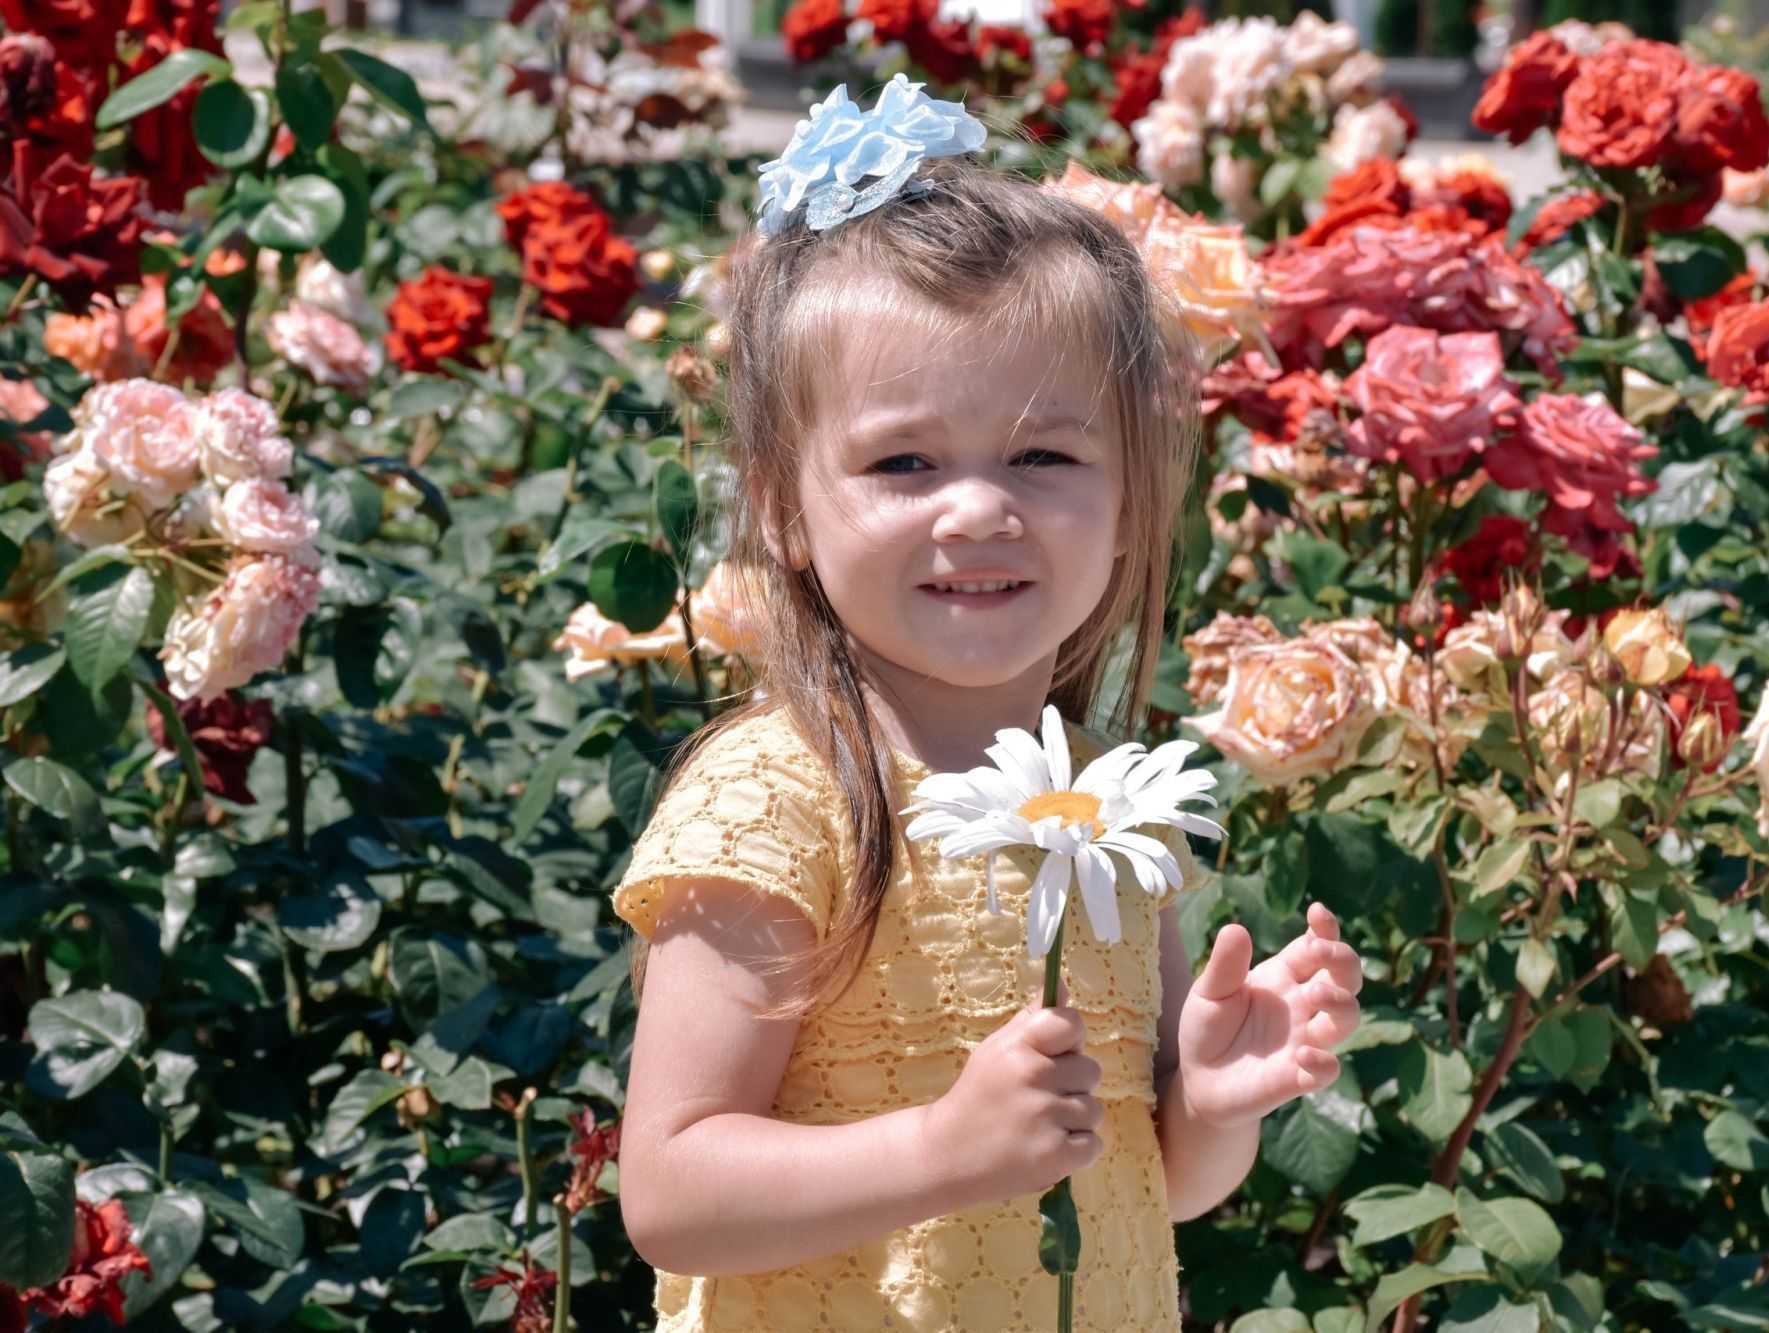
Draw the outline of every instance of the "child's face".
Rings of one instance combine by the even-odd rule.
[[[934,346],[913,332],[865,327],[872,336],[843,338],[817,420],[811,423],[798,470],[797,565],[807,555],[833,608],[871,666],[902,682],[926,679],[962,688],[1031,683],[1054,667],[1058,648],[1101,603],[1123,544],[1123,446],[1109,412],[1095,402],[1103,387],[1089,361],[1044,332],[1002,347],[984,317],[967,322],[959,336]]]

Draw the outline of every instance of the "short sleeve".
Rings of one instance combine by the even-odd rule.
[[[733,736],[716,738],[688,766],[663,795],[633,851],[631,862],[613,897],[614,911],[649,942],[673,881],[698,878],[731,879],[791,901],[813,922],[820,942],[826,935],[835,898],[837,844],[827,811],[827,780],[809,756],[793,747],[764,746],[742,727]]]
[[[1199,865],[1190,847],[1186,834],[1181,830],[1163,825],[1156,836],[1173,852],[1181,870],[1181,887],[1167,886],[1157,901],[1157,910],[1163,909],[1175,901],[1181,892],[1191,892],[1203,886],[1207,874]]]

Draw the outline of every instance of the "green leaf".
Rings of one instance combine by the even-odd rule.
[[[423,377],[408,380],[395,388],[382,415],[390,419],[407,419],[429,415],[457,407],[469,391],[469,387],[460,381],[438,377]]]
[[[1339,1184],[1357,1160],[1359,1140],[1358,1130],[1343,1117],[1330,1114],[1315,1101],[1318,1094],[1300,1098],[1274,1116],[1268,1117],[1262,1129],[1261,1158],[1289,1179],[1323,1195]]]
[[[491,1106],[493,1086],[495,1079],[493,1066],[479,1057],[470,1056],[460,1061],[448,1074],[433,1077],[426,1081],[429,1089],[442,1104],[468,1110],[486,1110]],[[502,1065],[496,1069],[505,1069],[505,1077],[510,1072]]]
[[[112,92],[99,109],[94,126],[101,131],[108,130],[170,100],[188,83],[202,77],[225,78],[232,74],[232,66],[225,58],[194,48],[184,48],[172,52],[152,67]]]
[[[1550,1149],[1536,1134],[1514,1120],[1497,1126],[1485,1135],[1484,1155],[1488,1165],[1511,1180],[1540,1201],[1550,1204],[1560,1203],[1565,1197],[1564,1179]]]
[[[1466,1189],[1459,1189],[1455,1198],[1458,1223],[1463,1234],[1493,1258],[1510,1267],[1527,1283],[1544,1273],[1559,1253],[1563,1242],[1562,1235],[1545,1209],[1530,1200],[1519,1198],[1482,1201]]]
[[[418,1191],[401,1187],[386,1187],[377,1192],[364,1213],[359,1231],[360,1252],[364,1266],[371,1274],[383,1278],[390,1277],[412,1253],[423,1233],[427,1208],[427,1197]]]
[[[1346,1203],[1344,1212],[1357,1224],[1351,1243],[1360,1249],[1402,1235],[1455,1213],[1456,1199],[1448,1190],[1432,1182],[1418,1186],[1395,1184],[1380,1185],[1362,1192]]]
[[[1435,1143],[1446,1141],[1471,1107],[1472,1070],[1460,1050],[1446,1055],[1420,1044],[1405,1048],[1398,1073],[1398,1081],[1403,1098],[1402,1113],[1413,1126]]]
[[[555,575],[581,556],[624,531],[624,526],[601,516],[577,509],[568,517],[558,536],[543,552],[537,566],[537,574],[543,581]]]
[[[1600,830],[1613,822],[1619,817],[1625,790],[1619,780],[1611,778],[1580,787],[1574,798],[1574,815]]]
[[[1256,1311],[1240,1317],[1230,1326],[1229,1333],[1314,1333],[1310,1319],[1305,1313],[1295,1307],[1283,1307]]]
[[[19,795],[51,816],[68,821],[75,832],[82,835],[95,835],[103,830],[104,822],[97,795],[83,777],[72,770],[50,759],[39,756],[15,761],[4,770],[5,782]]]
[[[318,150],[316,158],[325,175],[338,189],[344,200],[344,215],[338,226],[320,247],[323,257],[341,272],[350,273],[360,269],[367,253],[371,189],[366,169],[359,155],[340,143],[327,143]]]
[[[1402,1304],[1413,1296],[1441,1285],[1485,1279],[1488,1275],[1482,1271],[1464,1272],[1447,1272],[1429,1265],[1415,1263],[1395,1273],[1385,1275],[1378,1283],[1370,1304],[1365,1324],[1366,1333],[1381,1333],[1382,1322]]]
[[[153,577],[145,567],[109,564],[79,579],[73,588],[68,611],[66,643],[71,670],[89,689],[98,690],[129,663],[148,630],[154,609],[155,586]]]
[[[425,131],[431,131],[425,104],[416,84],[410,75],[375,57],[354,48],[339,48],[326,53],[342,62],[356,81],[380,101],[404,115]]]
[[[518,846],[529,838],[550,804],[560,778],[591,734],[618,724],[622,721],[621,714],[604,708],[587,715],[553,748],[527,781],[514,811],[511,845]]]
[[[0,658],[0,708],[27,699],[44,687],[67,660],[67,654],[52,643],[28,643]]]
[[[383,514],[382,492],[374,481],[356,469],[338,469],[315,484],[310,507],[320,522],[322,531],[341,542],[359,544],[374,536],[379,529]]]
[[[180,1284],[180,1278],[193,1260],[202,1243],[206,1214],[198,1196],[181,1190],[169,1190],[152,1194],[126,1194],[121,1196],[131,1220],[134,1241],[149,1258],[152,1268],[151,1278],[137,1270],[123,1279],[125,1320],[134,1320]]]
[[[366,885],[349,878],[337,880],[322,892],[295,895],[283,900],[277,911],[278,926],[299,946],[321,953],[349,951],[361,947],[372,936],[382,914],[382,901]]]
[[[647,823],[661,785],[661,772],[627,735],[621,735],[609,752],[609,794],[619,818],[632,837],[637,838]]]
[[[1268,208],[1275,208],[1292,189],[1296,183],[1303,163],[1299,158],[1284,156],[1274,161],[1260,178],[1258,189],[1260,201]]]
[[[1745,259],[1736,242],[1715,228],[1705,228],[1699,231],[1655,236],[1652,247],[1653,260],[1664,283],[1681,301],[1688,302],[1712,296],[1745,267]]]
[[[1339,543],[1315,537],[1299,529],[1273,540],[1278,552],[1291,567],[1302,590],[1311,598],[1318,599],[1324,589],[1338,586],[1351,557]]]
[[[445,1220],[423,1237],[422,1245],[433,1250],[494,1252],[501,1255],[514,1247],[516,1239],[514,1232],[500,1220],[491,1214],[459,1214]]]
[[[248,238],[259,245],[289,253],[303,253],[318,248],[337,230],[345,215],[345,199],[338,186],[324,176],[307,174],[279,181],[269,202],[259,210],[247,227]]]
[[[275,87],[278,104],[285,120],[299,145],[310,154],[316,152],[329,141],[340,108],[324,78],[314,65],[285,65],[276,72]]]
[[[1081,1248],[1081,1234],[1069,1180],[1065,1178],[1039,1197],[1041,1228],[1038,1250],[1042,1267],[1049,1274],[1072,1273],[1078,1271]]]
[[[659,467],[654,480],[654,506],[660,527],[670,546],[679,567],[686,567],[699,516],[697,488],[692,474],[675,459],[666,459]]]
[[[18,1290],[48,1285],[60,1277],[67,1266],[74,1242],[75,1200],[73,1166],[58,1155],[11,1151],[0,1154],[0,1214],[7,1222],[0,1229],[0,1283]]]
[[[139,1001],[118,992],[88,990],[39,1001],[30,1010],[28,1021],[29,1035],[39,1054],[30,1067],[30,1084],[46,1096],[70,1099],[86,1095],[122,1063],[145,1033],[145,1013]]]
[[[1656,898],[1645,898],[1619,885],[1606,883],[1601,886],[1603,899],[1610,913],[1612,942],[1616,950],[1630,967],[1637,969],[1644,968],[1657,953],[1660,938]]]
[[[1764,1136],[1754,1123],[1736,1110],[1723,1109],[1704,1128],[1703,1139],[1711,1155],[1717,1160],[1739,1171],[1752,1172],[1769,1169],[1769,1139]]]
[[[1497,1285],[1483,1285],[1461,1293],[1450,1305],[1434,1328],[1441,1333],[1539,1333],[1550,1325],[1545,1324],[1542,1311],[1534,1304],[1515,1303],[1507,1299],[1503,1288]]]
[[[588,583],[589,597],[603,614],[635,633],[644,633],[657,627],[675,609],[679,588],[677,570],[667,556],[641,543],[629,541],[603,548],[591,562]]]
[[[408,1085],[392,1074],[376,1068],[360,1071],[332,1097],[326,1112],[323,1135],[327,1150],[333,1152],[341,1150],[351,1134],[373,1113],[396,1100],[405,1092]]]
[[[1547,944],[1533,936],[1526,936],[1520,947],[1516,960],[1516,973],[1518,980],[1533,997],[1540,999],[1557,970],[1557,963],[1553,951]]]
[[[301,1259],[304,1234],[300,1211],[290,1194],[249,1175],[231,1178],[218,1185],[201,1181],[192,1183],[188,1189],[197,1196],[210,1215],[224,1222],[239,1238],[241,1246],[255,1259],[275,1269],[293,1269]]]
[[[210,82],[197,97],[192,114],[192,128],[199,149],[216,166],[229,170],[246,166],[262,153],[269,141],[271,122],[269,97],[260,89],[246,89],[232,79]]]
[[[439,1016],[477,997],[493,980],[484,950],[476,942],[442,934],[423,934],[409,930],[394,936],[389,958],[390,979],[408,1021],[418,1031],[429,1027]]]
[[[1501,839],[1486,847],[1473,866],[1474,897],[1478,898],[1503,890],[1517,880],[1529,858],[1531,843],[1521,839]]]

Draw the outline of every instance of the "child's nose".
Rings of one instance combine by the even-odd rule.
[[[939,513],[934,524],[933,536],[936,541],[1010,539],[1023,536],[1023,525],[1013,498],[1007,489],[986,479],[973,477],[954,480],[941,490]]]

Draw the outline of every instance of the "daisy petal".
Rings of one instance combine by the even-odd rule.
[[[1075,867],[1087,915],[1096,940],[1108,944],[1120,942],[1122,935],[1116,888],[1116,877],[1109,857],[1096,847],[1091,846],[1081,850],[1075,859]]]
[[[1043,749],[1027,732],[1009,727],[997,733],[997,744],[987,748],[985,752],[1023,795],[1021,803],[1037,795],[1051,791],[1049,766]]]
[[[1043,748],[1048,766],[1052,791],[1069,790],[1073,774],[1070,751],[1060,714],[1054,706],[1047,706],[1043,709],[1041,731]]]
[[[1034,959],[1043,958],[1049,954],[1066,906],[1073,857],[1053,852],[1046,856],[1032,887],[1028,923],[1028,955]]]

